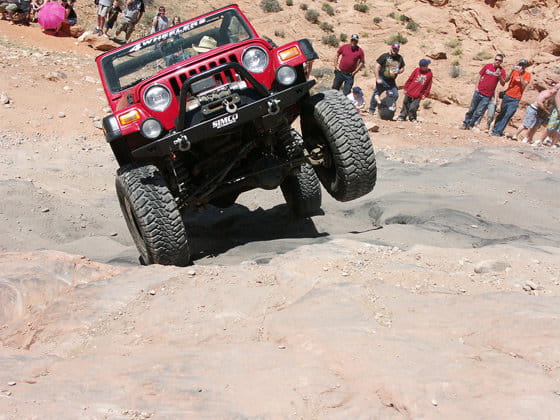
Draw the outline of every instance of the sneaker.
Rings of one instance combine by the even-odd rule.
[[[550,143],[552,143],[552,139],[549,139],[551,138],[547,136],[543,141],[543,144],[546,145]]]
[[[524,143],[529,143],[529,141],[527,137],[526,137],[524,138],[523,138],[521,142]]]
[[[533,147],[537,147],[541,145],[541,144],[540,140],[536,140],[535,142],[530,145]]]
[[[470,129],[474,132],[480,132],[480,129],[477,127],[473,127]]]
[[[412,119],[409,120],[409,121],[414,123],[418,122],[418,120],[414,118]]]
[[[515,136],[511,136],[511,140],[516,141],[518,141],[518,138]]]
[[[465,124],[463,124],[460,128],[460,129],[465,130],[469,130],[469,127]]]
[[[396,121],[402,122],[400,121],[405,121],[405,119],[404,118],[399,116]]]
[[[557,144],[553,144],[555,145],[551,145],[551,148],[557,148],[560,146]]]

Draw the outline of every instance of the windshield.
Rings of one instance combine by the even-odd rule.
[[[102,66],[110,91],[116,93],[129,88],[143,80],[148,78],[165,68],[196,55],[227,44],[240,42],[254,37],[249,28],[235,9],[228,9],[219,13],[194,20],[157,33],[152,36],[107,56],[102,59]]]

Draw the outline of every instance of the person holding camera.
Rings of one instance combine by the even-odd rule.
[[[160,31],[168,28],[169,26],[169,20],[167,16],[166,15],[166,11],[165,7],[161,6],[160,6],[158,10],[158,14],[153,18],[150,34],[153,34]]]
[[[466,114],[461,128],[465,130],[471,129],[479,119],[483,115],[495,93],[498,82],[503,86],[506,80],[506,73],[502,66],[504,58],[503,54],[497,54],[493,63],[486,64],[479,72],[479,78],[476,90],[473,95],[469,109]]]
[[[515,113],[519,105],[523,92],[531,80],[531,74],[525,70],[528,65],[527,60],[521,59],[515,67],[511,71],[506,80],[509,84],[503,95],[499,114],[496,118],[492,132],[492,135],[497,136],[502,136],[505,128]]]

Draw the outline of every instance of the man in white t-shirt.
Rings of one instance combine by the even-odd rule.
[[[360,87],[355,86],[352,90],[351,93],[347,95],[348,99],[355,105],[358,110],[360,110],[364,109],[365,104],[363,92]]]
[[[102,35],[105,22],[107,13],[112,4],[112,0],[99,0],[99,2],[97,10],[97,23],[96,32],[98,35]]]

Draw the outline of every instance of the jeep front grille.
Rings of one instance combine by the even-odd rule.
[[[236,56],[232,54],[226,57],[220,57],[214,60],[205,61],[203,65],[196,67],[187,68],[183,73],[177,74],[170,78],[170,84],[176,96],[179,96],[181,87],[187,78],[224,64],[231,62],[239,62]],[[216,74],[213,76],[216,82],[216,85],[220,85],[230,83],[238,80],[234,71],[232,69]]]

